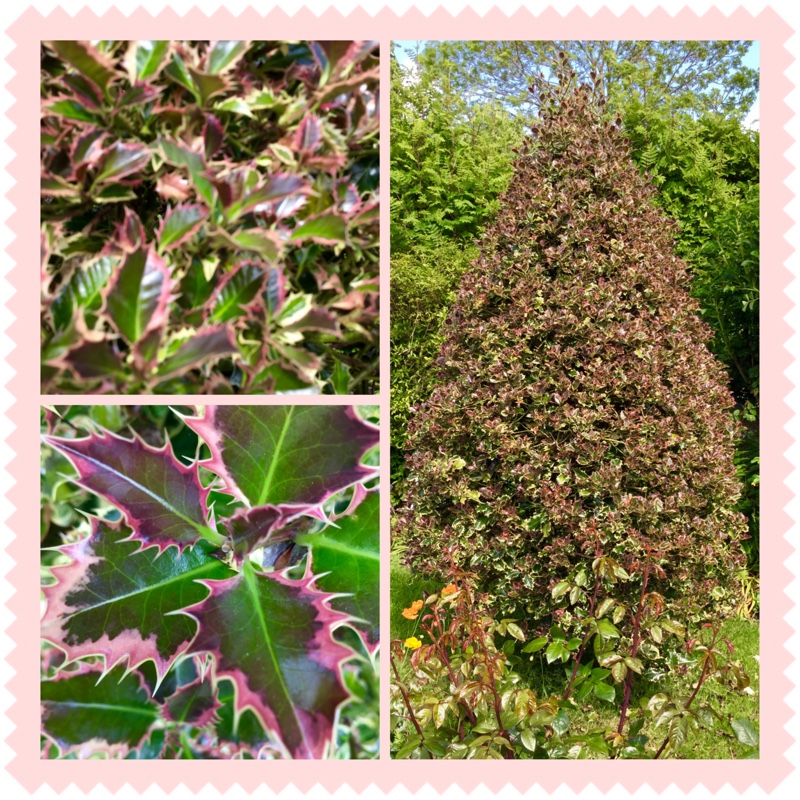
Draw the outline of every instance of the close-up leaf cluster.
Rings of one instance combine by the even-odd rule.
[[[42,388],[48,393],[375,393],[378,373],[379,61],[377,42],[186,41],[52,41],[41,44],[41,206]]]
[[[43,756],[50,758],[374,758],[378,749],[379,545],[378,432],[375,407],[323,406],[91,407],[52,407],[43,412],[41,531],[43,580],[42,718]]]

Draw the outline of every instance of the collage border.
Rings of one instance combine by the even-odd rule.
[[[87,8],[72,16],[60,8],[47,15],[29,8],[6,31],[16,45],[7,60],[16,74],[6,88],[17,99],[7,114],[15,128],[6,142],[16,155],[7,168],[15,182],[7,197],[16,209],[6,223],[16,237],[7,250],[15,265],[7,277],[15,292],[7,306],[16,319],[6,333],[16,344],[6,360],[15,373],[6,387],[15,399],[7,414],[15,428],[7,443],[16,455],[7,468],[15,483],[8,496],[15,509],[6,524],[17,534],[7,550],[16,563],[7,578],[16,591],[7,606],[15,619],[6,633],[16,644],[7,661],[16,672],[7,689],[17,699],[7,713],[15,727],[7,742],[16,754],[6,769],[30,793],[45,784],[60,792],[73,783],[85,791],[100,783],[113,792],[128,783],[139,792],[156,783],[165,792],[182,784],[196,792],[209,782],[221,791],[237,783],[250,792],[264,784],[277,792],[290,784],[305,792],[318,783],[331,792],[344,785],[361,792],[372,783],[386,791],[399,784],[414,792],[426,784],[442,792],[453,784],[469,791],[481,784],[495,792],[509,784],[522,791],[536,785],[551,792],[564,783],[576,791],[591,784],[604,792],[619,784],[631,791],[646,784],[661,792],[672,783],[686,791],[700,784],[713,792],[728,784],[742,792],[754,783],[769,793],[794,769],[785,754],[793,741],[785,727],[793,713],[785,700],[793,687],[785,673],[792,657],[784,645],[793,632],[785,618],[793,606],[785,590],[793,577],[783,562],[793,553],[786,536],[792,522],[784,509],[793,496],[785,483],[792,469],[785,455],[793,441],[785,429],[792,411],[784,400],[793,388],[785,372],[793,360],[785,345],[793,331],[784,319],[793,306],[785,291],[792,277],[785,264],[793,250],[785,237],[793,223],[784,209],[793,196],[785,181],[793,170],[785,154],[793,142],[785,127],[792,115],[784,97],[794,88],[784,73],[793,60],[785,46],[793,31],[772,8],[754,15],[742,8],[727,16],[717,8],[700,15],[687,8],[673,16],[661,8],[646,15],[633,8],[618,16],[605,7],[592,15],[577,7],[565,16],[550,8],[537,15],[523,8],[509,15],[496,9],[482,15],[468,8],[456,16],[441,8],[428,16],[415,8],[400,16],[387,8],[373,15],[359,8],[346,15],[332,8],[318,15],[306,8],[292,15],[276,8],[263,16],[250,8],[237,16],[224,9],[208,15],[195,8],[183,16],[169,9],[154,15],[141,8],[127,16],[116,8],[99,15]],[[29,268],[38,247],[38,139],[39,93],[32,85],[38,79],[39,40],[51,38],[202,39],[235,38],[242,29],[253,39],[261,29],[265,38],[380,38],[382,45],[381,86],[389,87],[388,45],[391,39],[522,38],[760,39],[761,43],[762,231],[761,283],[762,305],[762,509],[763,529],[774,533],[762,541],[761,759],[754,761],[607,762],[539,761],[534,771],[529,762],[412,762],[388,760],[388,713],[381,716],[382,756],[379,761],[315,762],[313,768],[297,771],[291,762],[271,762],[265,776],[265,762],[150,762],[144,771],[137,761],[41,761],[39,755],[38,673],[29,666],[38,660],[39,570],[35,539],[21,532],[37,528],[39,402],[75,402],[76,396],[40,396],[38,370],[38,318],[30,304],[38,294],[36,271]],[[388,90],[381,91],[381,216],[381,288],[386,316],[388,286]],[[388,324],[381,330],[381,482],[389,487]],[[381,623],[388,632],[388,558],[382,560]],[[381,547],[389,553],[389,494],[384,489],[381,513]],[[227,401],[283,405],[285,397],[252,396]],[[381,663],[382,709],[388,709],[388,658]],[[164,396],[126,396],[124,403],[164,403]],[[342,397],[292,398],[292,402],[342,403]],[[364,395],[347,398],[353,404],[376,401]],[[181,402],[205,402],[208,397],[181,397]],[[120,402],[117,398],[96,398],[95,403]]]

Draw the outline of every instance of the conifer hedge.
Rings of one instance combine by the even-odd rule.
[[[733,509],[741,491],[732,461],[738,432],[725,370],[708,349],[711,332],[689,292],[686,264],[674,254],[675,225],[656,207],[654,189],[634,165],[620,124],[602,121],[602,104],[588,87],[557,92],[542,102],[541,122],[517,155],[515,172],[496,219],[482,239],[479,257],[465,274],[445,328],[445,341],[438,360],[441,383],[412,417],[407,442],[409,476],[396,530],[411,566],[437,573],[445,550],[453,547],[458,562],[479,576],[500,614],[533,620],[556,618],[568,627],[571,616],[600,615],[599,581],[614,583],[619,609],[654,609],[686,622],[734,599],[746,521]],[[626,625],[622,611],[614,621]]]

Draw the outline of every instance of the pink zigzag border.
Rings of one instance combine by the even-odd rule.
[[[764,193],[762,289],[770,306],[762,321],[765,442],[772,455],[762,463],[763,528],[773,534],[763,540],[762,635],[762,760],[746,762],[535,762],[505,762],[499,767],[480,762],[327,762],[299,771],[293,763],[194,762],[189,769],[178,762],[151,762],[144,770],[134,762],[40,762],[38,756],[38,711],[35,669],[38,619],[38,559],[33,551],[35,538],[20,532],[36,528],[33,477],[36,473],[38,378],[29,368],[36,362],[37,322],[30,305],[36,302],[35,270],[12,268],[8,279],[17,290],[7,306],[16,317],[7,334],[18,343],[7,359],[16,373],[7,386],[16,399],[8,414],[16,428],[7,441],[16,455],[8,467],[16,483],[9,496],[16,508],[8,522],[18,533],[7,550],[16,563],[7,577],[18,590],[7,605],[16,617],[7,633],[18,644],[8,658],[16,673],[7,686],[16,699],[8,713],[16,728],[7,741],[15,753],[8,772],[30,792],[44,783],[61,792],[72,782],[86,792],[99,782],[112,792],[129,783],[140,792],[154,783],[167,793],[182,783],[195,792],[210,783],[222,791],[237,782],[250,793],[267,780],[274,792],[292,784],[305,792],[319,782],[330,791],[346,784],[359,793],[372,783],[387,791],[398,783],[415,792],[426,784],[441,792],[454,783],[468,791],[482,783],[495,793],[510,783],[522,792],[535,785],[552,792],[564,782],[576,791],[591,784],[606,792],[620,782],[629,792],[645,784],[660,792],[673,783],[685,791],[701,784],[713,792],[729,783],[740,792],[755,784],[772,793],[793,770],[784,754],[793,741],[784,728],[792,713],[784,700],[792,687],[784,672],[792,659],[784,644],[792,632],[784,617],[793,607],[785,590],[792,578],[784,563],[793,550],[785,537],[791,523],[784,509],[792,495],[784,483],[791,470],[784,454],[791,442],[783,428],[792,415],[784,400],[792,387],[784,372],[792,360],[784,344],[792,333],[784,318],[792,305],[785,291],[791,275],[783,266],[792,251],[785,237],[792,223],[784,209],[793,196],[784,182],[791,168],[784,154],[793,140],[784,128],[792,116],[784,99],[793,87],[783,73],[793,60],[784,46],[793,31],[771,8],[754,16],[742,8],[727,16],[715,8],[702,15],[686,9],[674,15],[660,8],[645,16],[636,9],[617,15],[605,8],[591,16],[579,8],[564,16],[551,8],[536,16],[523,8],[510,14],[495,9],[482,16],[469,9],[455,16],[441,8],[427,16],[415,8],[400,16],[387,8],[373,16],[360,8],[345,16],[333,9],[318,16],[306,8],[291,16],[279,8],[263,16],[250,9],[237,17],[224,9],[209,16],[196,9],[183,17],[168,9],[154,17],[142,8],[127,16],[115,8],[100,16],[86,8],[73,17],[60,8],[45,16],[30,8],[7,31],[16,44],[7,61],[16,72],[7,89],[17,100],[8,113],[16,127],[7,142],[16,155],[7,168],[16,182],[7,196],[15,208],[7,223],[17,237],[7,250],[17,265],[25,264],[35,251],[38,234],[35,121],[39,94],[25,88],[25,76],[37,76],[39,38],[105,38],[117,31],[121,38],[236,38],[239,31],[276,38],[381,38],[385,46],[391,38],[617,38],[754,38],[762,40],[762,160]],[[383,140],[388,142],[388,117],[384,114]],[[383,585],[382,602],[387,609],[388,587]],[[381,728],[386,739],[388,723],[385,712]],[[388,413],[388,396],[384,393],[381,404]]]

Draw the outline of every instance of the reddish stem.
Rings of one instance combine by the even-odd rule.
[[[574,667],[565,692],[564,699],[569,699],[574,681],[576,677],[585,648],[592,633],[591,628],[588,628],[585,634],[580,647],[574,659]],[[589,617],[593,618],[598,593],[600,584],[600,575],[596,572],[594,591],[590,602],[589,613]]]
[[[394,656],[390,651],[390,661],[395,675],[396,681],[405,705],[409,713],[411,720],[419,735],[421,740],[421,744],[424,743],[424,735],[413,711],[409,696],[405,689],[401,679],[395,662]]]
[[[640,643],[639,636],[641,622],[641,618],[643,611],[643,603],[650,572],[650,566],[646,565],[644,570],[642,587],[634,623],[631,651],[631,657],[635,658],[638,651],[638,647]],[[633,681],[635,672],[629,668],[629,673],[625,685],[623,701],[621,708],[621,714],[617,733],[621,735],[627,718],[627,712],[629,707]]]

